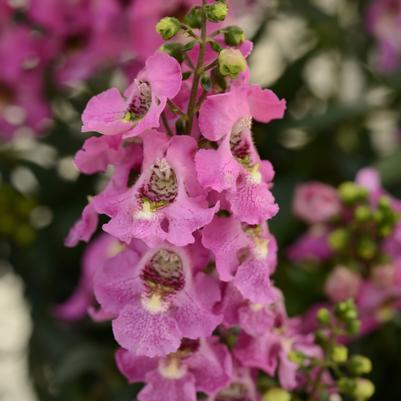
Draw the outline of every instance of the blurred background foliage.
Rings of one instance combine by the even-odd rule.
[[[385,76],[375,71],[372,59],[374,42],[364,29],[363,14],[368,2],[360,0],[265,0],[269,3],[262,21],[251,22],[256,50],[251,58],[252,78],[288,101],[288,112],[284,120],[254,127],[255,140],[262,156],[272,162],[276,170],[274,193],[282,210],[271,223],[271,231],[277,236],[281,250],[281,261],[275,278],[285,293],[290,313],[300,313],[320,298],[321,278],[318,270],[308,271],[289,265],[285,258],[285,249],[305,228],[290,213],[295,184],[309,180],[319,180],[336,185],[342,181],[352,179],[360,167],[371,165],[379,167],[385,186],[394,194],[401,196],[401,147],[400,142],[401,70]],[[2,185],[0,192],[0,240],[1,274],[13,269],[23,280],[25,294],[34,325],[29,347],[29,370],[40,401],[124,401],[133,399],[138,387],[128,385],[116,370],[113,360],[115,345],[108,324],[92,324],[89,319],[73,324],[62,323],[51,316],[52,307],[66,298],[76,285],[79,276],[81,255],[85,245],[72,249],[64,248],[63,241],[69,229],[82,210],[88,194],[95,193],[102,178],[79,176],[72,164],[73,155],[82,145],[84,137],[80,132],[80,115],[87,100],[94,94],[109,87],[119,73],[104,70],[77,91],[61,93],[49,89],[55,121],[41,141],[26,138],[11,146],[4,145],[0,151]],[[401,318],[378,331],[354,343],[355,350],[372,358],[375,368],[372,377],[378,388],[374,400],[399,401],[401,397]]]

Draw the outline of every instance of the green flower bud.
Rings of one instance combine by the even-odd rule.
[[[332,351],[331,349],[330,357],[332,361],[336,363],[341,364],[346,362],[348,358],[348,349],[344,346],[339,345],[334,347],[333,347]]]
[[[337,385],[341,393],[351,395],[349,394],[353,394],[356,388],[357,384],[355,379],[345,378],[345,377],[338,380]]]
[[[292,362],[296,364],[301,366],[303,363],[305,358],[304,354],[298,351],[290,351],[288,354],[288,359]]]
[[[263,395],[262,400],[263,401],[290,401],[291,399],[291,394],[287,391],[283,389],[279,388],[271,388]]]
[[[372,363],[370,359],[361,355],[354,355],[350,358],[349,365],[349,369],[353,374],[357,375],[361,375],[370,373],[372,369]]]
[[[247,67],[247,63],[244,57],[240,51],[236,49],[229,48],[222,50],[219,54],[218,60],[219,64],[219,71],[222,76],[228,76],[234,80],[241,72],[245,71]]]
[[[377,250],[377,246],[375,241],[368,237],[364,237],[366,238],[361,238],[358,244],[357,245],[357,252],[360,257],[366,260],[369,260],[373,258]]]
[[[243,30],[239,27],[235,26],[227,27],[224,33],[224,39],[226,44],[230,46],[237,46],[244,42],[245,38],[245,35]]]
[[[328,338],[326,332],[322,330],[317,330],[315,334],[315,339],[316,343],[320,345],[324,345],[327,342]]]
[[[179,32],[180,28],[180,23],[178,19],[173,17],[165,17],[160,20],[156,26],[156,31],[161,35],[164,40],[168,40],[172,38]]]
[[[355,219],[359,222],[365,222],[369,220],[372,216],[372,215],[371,211],[369,207],[364,205],[360,205],[362,206],[358,206],[355,211]]]
[[[227,4],[224,3],[226,2],[215,2],[217,3],[206,5],[205,8],[206,16],[209,21],[214,22],[220,22],[224,21],[228,13],[228,8]]]
[[[357,310],[354,302],[352,299],[348,299],[350,300],[343,301],[336,304],[335,309],[335,313],[338,318],[345,321],[354,321],[357,317]]]
[[[160,50],[168,54],[176,59],[177,61],[182,62],[184,58],[184,53],[182,44],[178,43],[165,43],[165,44],[161,46]]]
[[[361,324],[359,320],[352,320],[354,321],[347,322],[346,327],[347,334],[352,336],[357,335],[360,331]]]
[[[342,184],[341,184],[339,188],[339,195],[342,201],[347,204],[351,205],[359,201],[366,200],[368,196],[368,192],[367,189],[360,186],[352,182],[346,182]]]
[[[353,392],[354,397],[359,401],[363,401],[367,400],[372,397],[375,391],[375,387],[373,383],[369,380],[365,379],[358,379],[356,383],[356,386]]]
[[[321,308],[318,312],[316,316],[317,321],[321,324],[324,325],[329,325],[331,320],[331,314],[327,308]]]
[[[348,242],[349,235],[347,231],[344,229],[336,229],[329,235],[328,239],[330,247],[335,251],[340,251],[346,247]]]
[[[202,8],[198,6],[192,8],[191,9],[186,15],[184,19],[185,23],[192,28],[196,29],[200,29],[202,25]]]

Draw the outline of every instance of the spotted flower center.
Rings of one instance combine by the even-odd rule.
[[[162,249],[157,251],[146,265],[142,272],[141,277],[145,285],[146,298],[150,300],[163,302],[170,296],[175,294],[183,289],[185,284],[185,281],[182,258],[176,253],[166,249]]]
[[[251,145],[249,137],[245,134],[251,127],[251,118],[242,118],[235,124],[231,132],[230,141],[230,148],[233,155],[239,162],[246,165],[250,163],[251,153]]]
[[[150,202],[152,209],[157,209],[173,202],[177,196],[178,188],[176,173],[165,159],[160,159],[152,167],[152,171],[149,179],[147,183],[143,188],[141,196]]]
[[[244,384],[239,382],[235,382],[225,389],[220,392],[215,399],[215,401],[250,401],[249,393],[247,388]]]
[[[149,83],[140,80],[137,84],[133,94],[131,97],[129,104],[124,117],[124,120],[134,122],[141,119],[146,115],[149,110],[151,106],[152,100],[152,92]]]

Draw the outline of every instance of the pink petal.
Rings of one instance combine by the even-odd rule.
[[[130,128],[130,124],[124,121],[123,120],[126,108],[125,101],[118,90],[116,88],[112,88],[90,99],[83,113],[82,117],[83,123],[82,132],[88,132],[92,131],[99,132],[105,135],[114,135],[122,133],[126,131]]]

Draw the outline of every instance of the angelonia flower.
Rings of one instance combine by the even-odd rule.
[[[400,222],[401,202],[390,195],[382,188],[378,172],[371,168],[365,168],[358,172],[355,182],[344,182],[337,189],[321,183],[306,183],[299,186],[295,192],[294,213],[308,224],[308,230],[289,249],[288,256],[294,263],[307,265],[312,264],[319,266],[324,271],[325,281],[323,291],[327,300],[333,303],[350,299],[355,300],[362,323],[362,333],[370,332],[394,317],[401,307],[401,261]],[[314,314],[316,310],[311,309],[310,313]],[[312,207],[316,211],[313,217]]]
[[[272,192],[274,170],[270,162],[261,160],[253,141],[252,129],[255,120],[264,123],[283,118],[287,103],[270,90],[250,84],[247,60],[253,46],[239,27],[220,27],[230,8],[225,1],[219,0],[195,5],[181,21],[174,17],[166,17],[156,24],[156,31],[169,42],[149,57],[123,93],[115,88],[109,89],[90,99],[82,115],[82,133],[93,133],[77,153],[74,163],[83,174],[94,174],[113,170],[108,182],[101,192],[90,196],[79,220],[75,223],[66,239],[66,246],[74,246],[80,241],[90,242],[84,257],[81,281],[72,297],[55,309],[56,316],[65,320],[75,320],[87,313],[95,320],[110,320],[117,345],[116,362],[119,369],[129,382],[145,384],[137,396],[139,401],[195,401],[200,393],[210,401],[259,401],[267,390],[259,379],[268,376],[279,394],[311,393],[316,398],[318,391],[339,391],[325,364],[323,373],[316,372],[316,367],[334,345],[323,348],[312,333],[304,334],[299,319],[288,317],[282,293],[275,287],[272,277],[277,265],[277,243],[267,224],[279,211]],[[329,192],[327,209],[320,221],[330,218],[339,211],[340,201]],[[98,227],[99,215],[105,216],[101,234],[91,240]]]
[[[370,3],[366,12],[366,23],[367,29],[376,41],[376,53],[377,65],[380,70],[385,73],[391,73],[395,71],[400,64],[401,56],[401,2],[398,0],[372,0]]]

